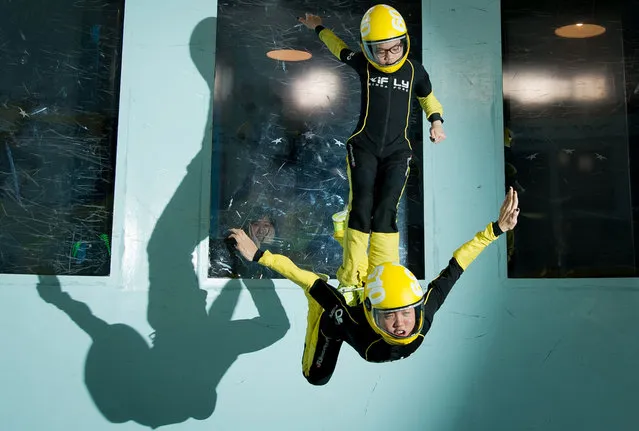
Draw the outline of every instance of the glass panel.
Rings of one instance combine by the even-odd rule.
[[[636,180],[632,158],[636,156],[637,126],[636,106],[637,102],[637,20],[629,7],[638,2],[546,2],[504,0],[502,4],[503,44],[506,186],[512,185],[520,191],[521,222],[509,239],[509,277],[602,277],[635,276],[636,270],[634,219],[631,186]]]
[[[11,274],[53,273],[60,275],[105,275],[109,273],[117,120],[122,34],[123,1],[106,1],[65,0],[57,1],[33,0],[26,2],[2,0],[0,4],[0,100],[0,160],[0,273]]]
[[[315,34],[297,22],[296,16],[308,10],[306,2],[299,0],[272,7],[259,3],[218,3],[218,18],[214,104],[210,269],[209,277],[227,277],[231,276],[280,278],[275,274],[256,265],[246,265],[229,252],[223,241],[227,228],[240,227],[266,241],[264,248],[285,254],[301,267],[334,276],[341,262],[342,250],[333,238],[332,214],[343,210],[348,200],[345,142],[355,129],[360,109],[360,78],[348,67],[337,61]],[[424,277],[422,165],[422,113],[415,99],[409,134],[414,152],[411,174],[399,209],[400,259],[420,278]],[[355,50],[359,47],[359,25],[362,15],[372,4],[364,1],[347,2],[331,0],[323,3],[320,13],[326,25]],[[405,1],[395,5],[405,18],[411,39],[411,51],[417,61],[421,60],[421,3]],[[296,49],[312,54],[312,59],[304,61],[279,61],[267,57],[267,52],[275,49]]]

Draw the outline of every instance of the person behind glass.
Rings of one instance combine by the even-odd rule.
[[[398,206],[409,174],[412,151],[407,134],[410,116],[412,96],[416,97],[431,124],[430,139],[437,144],[446,138],[443,128],[443,108],[433,93],[430,77],[422,65],[409,59],[410,41],[404,19],[397,10],[387,5],[379,4],[366,11],[360,23],[361,51],[353,51],[329,29],[323,26],[320,16],[308,14],[297,19],[308,28],[313,29],[335,57],[352,68],[359,75],[361,86],[361,108],[358,122],[354,131],[347,141],[347,170],[350,190],[347,211],[335,215],[346,219],[343,261],[337,273],[337,278],[343,291],[361,288],[367,272],[373,268],[368,262],[367,250],[370,242],[370,254],[385,252],[399,258],[399,236],[396,220]]]
[[[309,383],[316,385],[325,385],[331,378],[336,366],[340,349],[344,341],[352,346],[365,361],[380,363],[407,358],[422,344],[425,335],[431,327],[434,315],[441,306],[455,283],[480,253],[502,233],[512,230],[516,226],[519,213],[517,193],[510,188],[501,207],[498,220],[491,223],[455,251],[447,266],[428,285],[425,292],[413,274],[389,255],[380,254],[370,257],[374,268],[368,273],[364,289],[364,300],[354,305],[349,305],[343,295],[329,283],[327,276],[301,269],[285,256],[259,249],[242,229],[231,229],[229,239],[244,258],[276,271],[302,288],[308,301],[307,328],[302,363],[303,374]]]
[[[249,222],[249,233],[253,242],[259,247],[263,244],[273,244],[275,237],[275,222],[273,218],[266,214],[264,214],[258,218]]]

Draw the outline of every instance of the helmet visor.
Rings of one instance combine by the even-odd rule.
[[[403,36],[381,41],[363,41],[362,44],[364,52],[368,60],[380,66],[391,66],[400,62],[404,56],[407,50],[407,40],[406,35],[401,35]]]
[[[378,328],[391,337],[397,339],[401,339],[413,336],[419,332],[422,326],[423,300],[417,302],[408,306],[392,309],[379,309],[373,308],[372,313],[374,321]]]

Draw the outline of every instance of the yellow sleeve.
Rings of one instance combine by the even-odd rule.
[[[301,269],[294,264],[288,257],[277,254],[272,254],[267,249],[263,254],[258,263],[271,269],[277,272],[286,278],[292,281],[301,287],[307,292],[310,288],[320,276],[312,272]]]
[[[434,114],[438,114],[439,118],[436,117],[435,119],[440,119],[443,115],[443,108],[441,104],[435,96],[433,92],[432,92],[425,97],[417,97],[420,105],[426,114],[426,118],[430,120],[431,116]]]
[[[324,28],[320,31],[319,36],[320,40],[325,44],[334,56],[341,60],[340,54],[343,49],[349,49],[345,42],[344,42],[330,30],[326,28]]]
[[[490,243],[497,239],[497,235],[495,235],[493,228],[493,223],[490,223],[484,230],[477,233],[476,234],[473,239],[467,242],[456,250],[453,254],[453,257],[464,271]]]

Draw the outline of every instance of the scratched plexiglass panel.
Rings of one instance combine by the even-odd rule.
[[[21,1],[0,0],[0,273],[11,274],[53,273],[61,275],[105,275],[109,274],[115,156],[123,1],[64,0],[56,1],[37,0]]]
[[[222,241],[228,228],[242,227],[265,249],[285,254],[301,267],[334,276],[342,258],[342,250],[333,237],[332,215],[343,210],[348,200],[345,142],[356,126],[360,107],[360,83],[356,74],[333,57],[314,32],[298,24],[296,17],[306,12],[320,15],[326,24],[353,49],[359,48],[359,23],[364,13],[374,2],[330,0],[322,3],[303,1],[268,1],[253,0],[235,2],[220,0],[218,4],[214,101],[210,251],[209,277],[279,278],[280,276],[255,264],[245,264]],[[414,153],[409,181],[399,207],[400,259],[421,279],[424,275],[422,164],[422,114],[415,99],[409,132]],[[407,22],[413,56],[416,61],[421,61],[421,2],[402,1],[394,3]],[[265,55],[273,49],[296,49],[312,53],[311,60],[296,62],[272,60]]]
[[[636,170],[638,135],[639,78],[637,56],[639,49],[639,21],[636,11],[639,4],[636,0],[599,2],[574,1],[558,2],[502,1],[504,68],[505,124],[510,134],[505,150],[507,184],[519,189],[521,214],[515,233],[508,236],[509,276],[522,278],[613,277],[636,275],[637,210],[633,200],[638,188]],[[560,37],[554,31],[561,26],[572,25],[571,31],[583,31],[578,24],[596,24],[605,27],[605,34],[580,39]]]

